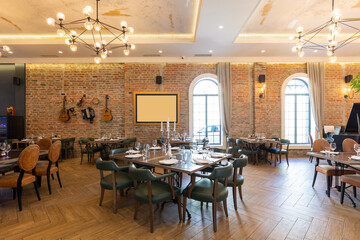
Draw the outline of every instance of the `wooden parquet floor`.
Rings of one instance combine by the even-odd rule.
[[[352,207],[349,200],[345,199],[343,207],[339,202],[339,192],[332,190],[330,199],[325,194],[325,177],[319,174],[315,189],[311,187],[314,166],[305,159],[291,159],[289,169],[284,162],[278,167],[266,165],[249,165],[244,170],[245,183],[243,189],[244,202],[238,201],[238,212],[234,211],[231,190],[228,199],[229,217],[226,219],[221,204],[218,208],[218,232],[214,233],[212,228],[211,205],[201,208],[199,202],[189,200],[187,205],[193,217],[184,223],[179,223],[176,204],[167,203],[162,211],[160,207],[154,211],[154,234],[149,233],[148,209],[146,205],[142,205],[136,221],[133,220],[134,205],[132,189],[127,197],[119,197],[119,208],[117,214],[113,214],[112,195],[111,191],[106,191],[103,206],[98,205],[100,196],[99,179],[99,174],[94,165],[86,163],[80,166],[80,159],[70,159],[60,163],[60,172],[64,188],[59,188],[57,181],[52,181],[53,194],[49,196],[45,178],[40,189],[42,200],[38,202],[32,186],[25,187],[23,194],[23,211],[19,213],[16,201],[12,200],[12,191],[8,189],[0,189],[0,239],[138,239],[255,239],[360,239],[360,201],[356,198],[357,208]]]

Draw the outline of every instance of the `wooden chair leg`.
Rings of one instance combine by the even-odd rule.
[[[51,174],[52,180],[55,180],[54,175],[55,174]]]
[[[326,179],[327,177],[327,196],[330,197],[330,193],[331,181],[331,176],[327,176]]]
[[[201,208],[203,208],[203,202],[201,200]]]
[[[228,217],[227,203],[227,199],[226,198],[223,202],[225,214],[226,217]]]
[[[117,211],[117,190],[115,189],[113,189],[113,195],[114,207],[114,211],[113,211],[116,215]]]
[[[217,220],[216,215],[217,206],[216,202],[217,204],[216,200],[214,200],[212,205],[213,217],[213,228],[214,232],[217,232],[217,222],[216,218]]]
[[[152,234],[154,230],[153,225],[153,212],[152,201],[149,201],[149,213],[150,227],[150,231]]]
[[[234,186],[232,187],[233,195],[234,209],[237,210],[237,205],[236,190],[236,186]]]
[[[356,186],[353,186],[353,194],[355,198],[357,197],[356,188]]]
[[[47,175],[47,179],[48,189],[50,196],[52,194],[51,189],[50,177],[50,173],[48,171]]]
[[[282,161],[282,155],[280,151],[279,156],[279,165]]]
[[[186,211],[187,199],[184,195],[183,197],[183,217],[182,215],[183,219],[183,222],[185,222],[186,215]]]
[[[37,185],[36,181],[34,182],[33,183],[35,190],[37,196],[39,201],[41,200]]]
[[[56,172],[59,184],[60,188],[62,188],[62,184],[60,178],[59,171]]]
[[[137,217],[137,214],[139,206],[139,203],[136,199],[135,202],[135,206],[134,217],[134,221]]]
[[[182,219],[181,210],[181,200],[179,195],[177,198],[178,213],[179,217],[179,218],[180,223]]]
[[[82,165],[83,158],[83,154],[81,152],[81,160],[80,164]]]
[[[242,186],[240,185],[239,184],[238,189],[241,201],[242,199],[243,201],[242,192]]]
[[[316,178],[317,178],[317,173],[318,173],[315,168],[314,177],[313,177],[313,183],[312,183],[312,187],[314,187],[316,181]],[[316,168],[316,167],[315,167]]]
[[[126,196],[125,195],[124,189],[119,189],[120,195],[122,197]]]
[[[345,191],[346,183],[345,182],[341,182],[341,192],[340,203],[343,204]]]
[[[16,188],[12,188],[13,192],[13,200],[17,199],[16,198]]]
[[[22,203],[21,199],[22,195],[22,187],[17,187],[17,192],[18,200],[19,210],[22,211]]]
[[[101,193],[99,206],[102,206],[102,204],[104,196],[105,189],[102,187],[101,188]]]
[[[289,167],[288,152],[286,155],[287,166]]]
[[[179,186],[181,190],[182,185],[183,173],[179,173]]]
[[[274,160],[274,165],[276,168],[277,164],[277,154],[273,154],[275,155]]]

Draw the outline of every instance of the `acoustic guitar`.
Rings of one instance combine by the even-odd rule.
[[[65,105],[66,101],[66,96],[64,96],[63,101],[63,107],[61,111],[60,110],[59,120],[63,122],[69,121],[70,119],[69,111],[70,110],[66,109]]]
[[[103,108],[101,119],[104,121],[111,121],[112,119],[113,118],[111,114],[111,110],[107,107],[109,97],[107,94],[105,98],[106,102],[104,110]]]

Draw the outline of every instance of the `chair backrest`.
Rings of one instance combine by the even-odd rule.
[[[37,143],[37,144],[40,148],[40,150],[49,150],[49,149],[52,144],[52,140],[49,138],[44,138],[40,139]]]
[[[129,175],[131,179],[138,181],[152,181],[156,180],[156,179],[152,172],[148,169],[136,168],[135,165],[131,164],[129,167]]]
[[[239,158],[235,158],[233,162],[233,164],[232,162],[234,168],[241,168],[247,166],[248,162],[248,158],[247,156],[242,154]]]
[[[40,147],[38,145],[34,144],[27,147],[22,151],[18,159],[18,165],[21,170],[25,170],[26,171],[31,170],[35,167],[38,160],[39,156]]]
[[[67,138],[67,145],[69,146],[73,146],[75,141],[75,138]]]
[[[118,170],[118,166],[117,165],[113,160],[109,160],[103,161],[102,158],[98,158],[96,161],[96,168],[103,171],[114,171]]]
[[[343,142],[342,144],[343,152],[355,152],[354,146],[359,144],[354,140],[350,138],[346,138]]]
[[[134,138],[130,138],[123,141],[122,144],[124,147],[129,147],[134,145],[137,139],[136,138],[135,136]]]
[[[281,147],[281,149],[283,145],[286,145],[286,150],[290,149],[289,148],[290,142],[290,140],[286,139],[280,139]]]
[[[57,162],[59,158],[61,150],[61,140],[60,142],[59,140],[55,142],[50,146],[48,154],[48,159],[52,162]]]
[[[325,150],[326,147],[330,147],[330,143],[323,139],[317,139],[314,141],[313,148],[313,152],[319,152]]]
[[[228,165],[223,166],[215,167],[212,172],[209,176],[209,179],[222,179],[227,178],[231,176],[233,171],[233,165],[230,163],[226,164]]]
[[[126,148],[120,148],[116,149],[113,149],[111,150],[111,154],[115,154],[124,153],[129,149]]]
[[[311,146],[311,150],[313,147],[313,138],[310,132],[308,135]]]

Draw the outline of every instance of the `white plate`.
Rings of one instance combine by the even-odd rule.
[[[176,151],[180,149],[179,147],[171,147],[172,152],[173,151]]]
[[[193,162],[195,162],[197,164],[207,164],[211,161],[209,159],[195,158],[193,158]]]
[[[353,155],[352,157],[351,155],[351,160],[353,160],[360,161],[360,156]]]
[[[151,147],[150,150],[160,150],[162,148],[160,147]]]
[[[133,150],[129,150],[125,152],[128,154],[137,154],[141,152],[139,151]]]
[[[143,156],[142,154],[135,154],[133,155],[127,155],[124,157],[129,158],[139,158]]]
[[[210,156],[214,158],[219,158],[224,157],[224,154],[220,153],[212,153]]]
[[[337,155],[340,153],[338,152],[330,152],[324,151],[320,151],[320,153],[326,154],[330,153],[332,155]]]
[[[170,159],[168,160],[159,160],[159,163],[165,165],[171,165],[179,163],[178,162],[178,160],[176,159]]]

